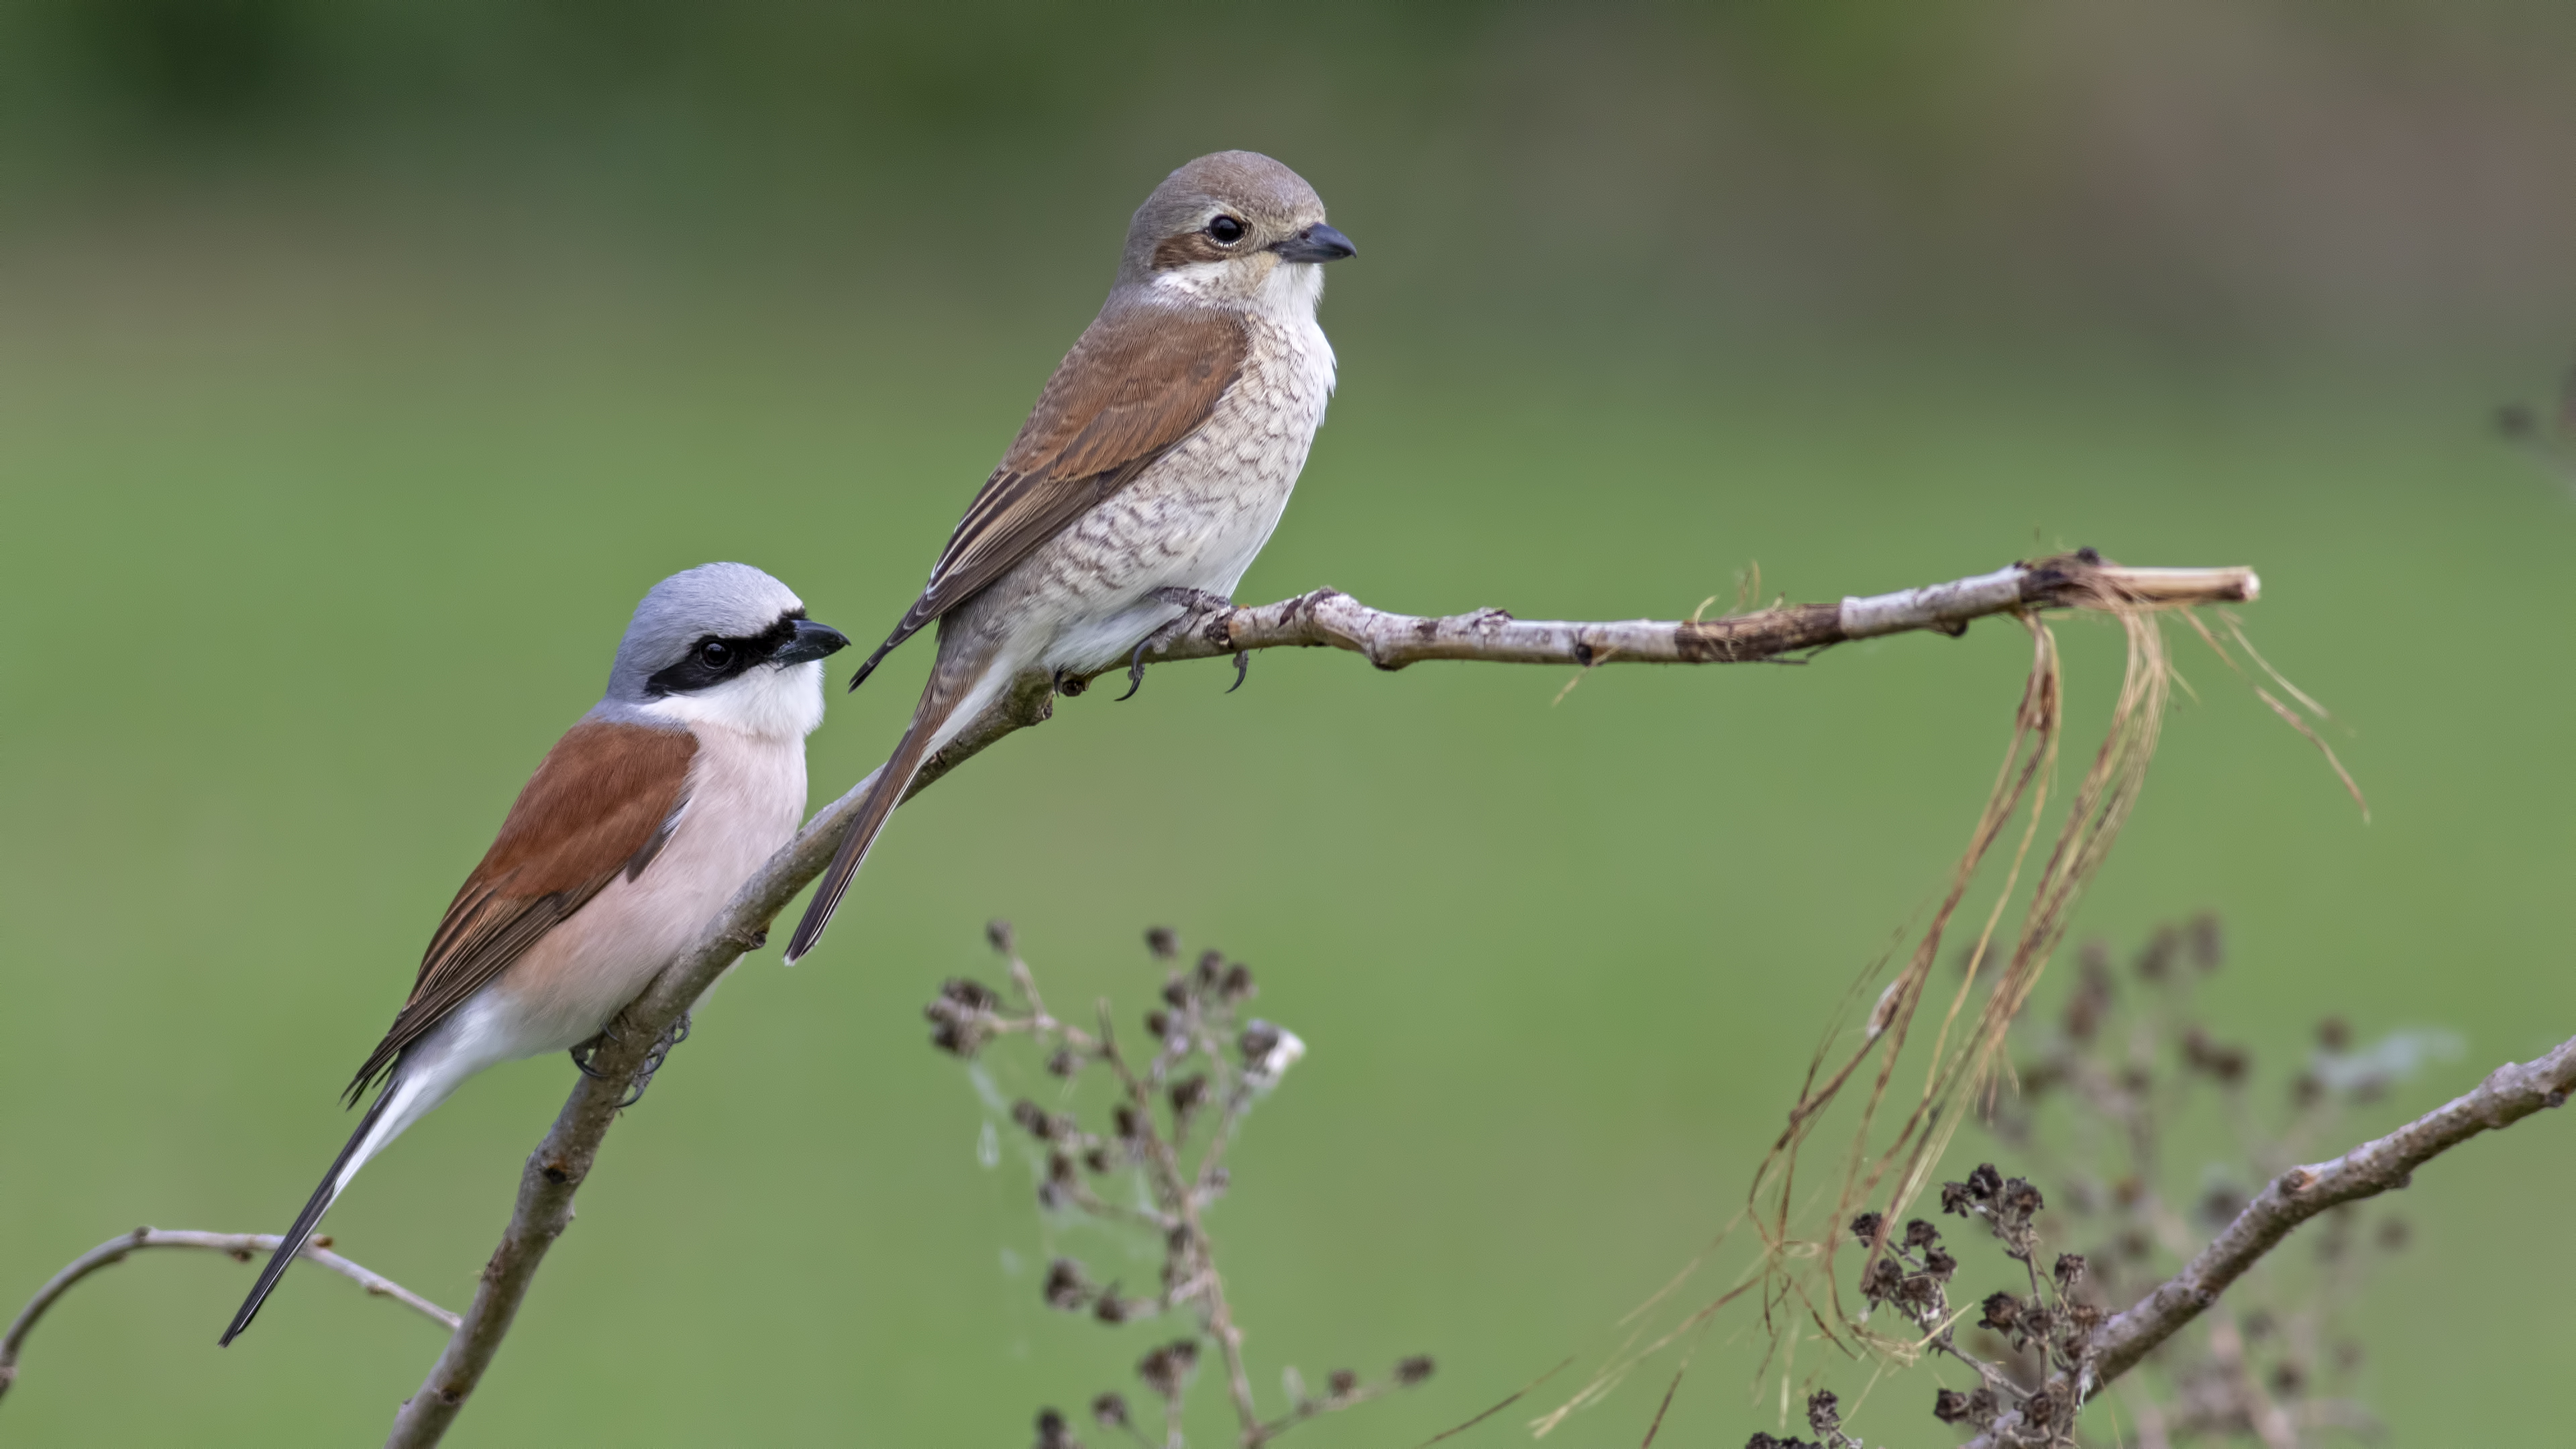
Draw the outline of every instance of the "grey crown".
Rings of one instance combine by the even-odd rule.
[[[784,584],[756,567],[730,561],[698,566],[660,581],[641,600],[620,643],[603,704],[641,705],[653,698],[647,684],[653,674],[683,660],[704,637],[741,638],[759,635],[790,612],[803,610],[802,601]]]

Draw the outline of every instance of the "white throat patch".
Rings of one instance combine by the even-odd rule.
[[[1247,293],[1238,279],[1239,261],[1196,262],[1155,273],[1150,284],[1153,291],[1174,300],[1235,302],[1248,305],[1251,310],[1283,320],[1311,319],[1319,305],[1324,285],[1323,264],[1276,262],[1258,285]]]
[[[685,725],[703,725],[771,739],[796,740],[811,734],[822,723],[824,664],[818,660],[786,666],[758,665],[717,686],[687,694],[668,695],[641,705],[641,713]]]

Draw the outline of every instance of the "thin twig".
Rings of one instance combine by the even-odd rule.
[[[2499,1066],[2479,1087],[2381,1138],[2364,1144],[2327,1163],[2290,1168],[2275,1179],[2180,1272],[2130,1308],[2102,1324],[2086,1343],[2077,1372],[2058,1371],[2049,1382],[2060,1403],[2069,1391],[2089,1398],[2142,1361],[2151,1351],[2215,1304],[2222,1292],[2303,1223],[2334,1207],[2408,1186],[2413,1172],[2440,1154],[2490,1129],[2501,1129],[2544,1109],[2563,1106],[2576,1086],[2576,1037],[2532,1062]],[[2019,1414],[2009,1412],[1962,1449],[2006,1449],[2023,1441]]]
[[[69,1289],[97,1270],[123,1261],[131,1253],[146,1248],[187,1248],[221,1252],[243,1263],[274,1252],[283,1239],[273,1234],[228,1234],[183,1230],[161,1230],[145,1226],[111,1239],[77,1258],[50,1279],[23,1308],[0,1340],[0,1394],[5,1394],[15,1381],[22,1345],[37,1322]],[[309,1238],[299,1256],[355,1281],[370,1295],[390,1298],[454,1331],[461,1317],[395,1282],[329,1250],[329,1237]]]
[[[1913,629],[1957,634],[1973,618],[2120,600],[2132,608],[2251,601],[2260,584],[2250,568],[2145,569],[2106,564],[2088,552],[2013,565],[1988,575],[1832,604],[1790,605],[1713,621],[1521,622],[1496,609],[1438,619],[1386,613],[1330,589],[1255,608],[1191,608],[1182,625],[1141,655],[1146,663],[1224,657],[1250,649],[1327,646],[1353,650],[1388,670],[1430,658],[1549,664],[1750,662]],[[837,848],[842,828],[876,785],[873,773],[819,813],[738,890],[728,906],[622,1015],[627,1029],[599,1049],[524,1169],[513,1213],[458,1330],[395,1421],[387,1449],[422,1449],[440,1440],[496,1355],[548,1249],[571,1223],[573,1200],[651,1047],[739,957],[764,943],[768,925],[823,868]],[[1051,717],[1055,687],[1043,674],[1022,679],[921,769],[908,793],[916,793],[1004,736]],[[1237,1334],[1221,1310],[1212,1326],[1234,1365]],[[1065,693],[1076,693],[1098,674],[1067,682]],[[1238,1406],[1248,1416],[1249,1389],[1238,1389]]]

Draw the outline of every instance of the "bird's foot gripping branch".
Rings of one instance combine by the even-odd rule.
[[[1334,647],[1358,653],[1384,669],[1432,659],[1590,667],[1630,663],[1699,664],[1754,662],[1810,653],[1838,643],[1910,631],[1960,635],[1977,618],[2003,616],[2030,621],[2046,610],[2073,609],[2136,619],[2141,613],[2251,601],[2260,587],[2250,568],[2161,569],[2121,566],[2084,550],[1941,583],[1831,603],[1787,604],[1711,619],[1554,622],[1520,620],[1497,608],[1443,617],[1392,614],[1330,589],[1241,609],[1211,598],[1185,607],[1182,628],[1159,636],[1141,656],[1142,665],[1235,656],[1266,647]],[[621,1015],[621,1036],[597,1047],[548,1133],[527,1159],[510,1221],[479,1279],[475,1295],[419,1391],[401,1407],[387,1445],[407,1449],[438,1443],[472,1395],[506,1337],[547,1251],[572,1222],[573,1201],[609,1130],[654,1056],[653,1048],[824,868],[883,777],[872,773],[819,812],[740,887],[727,906]],[[908,798],[1011,732],[1049,718],[1062,681],[1041,674],[1019,680],[951,741],[931,755],[903,789]],[[1129,668],[1125,660],[1074,682]]]

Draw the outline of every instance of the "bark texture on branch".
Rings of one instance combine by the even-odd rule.
[[[185,1248],[218,1251],[245,1263],[274,1252],[283,1239],[270,1234],[230,1234],[181,1230],[160,1230],[144,1226],[110,1240],[76,1258],[39,1289],[0,1338],[0,1394],[5,1394],[14,1382],[24,1341],[42,1316],[75,1285],[97,1270],[121,1262],[135,1251],[152,1248]],[[329,1238],[319,1236],[308,1241],[299,1256],[355,1281],[371,1295],[391,1298],[451,1330],[458,1328],[461,1316],[326,1248]]]
[[[1923,588],[1830,604],[1791,605],[1715,620],[1578,623],[1520,621],[1497,609],[1441,618],[1387,614],[1329,588],[1257,608],[1200,600],[1142,651],[1141,664],[1224,657],[1253,649],[1330,646],[1358,652],[1386,670],[1431,658],[1588,666],[1616,662],[1709,663],[1748,662],[1911,629],[1958,634],[1975,617],[2053,607],[2156,607],[2251,601],[2260,584],[2249,568],[2146,569],[2107,564],[2087,550]],[[601,1047],[524,1170],[514,1211],[460,1325],[419,1390],[398,1412],[387,1449],[415,1449],[437,1443],[488,1369],[547,1250],[573,1220],[573,1199],[651,1047],[739,957],[763,943],[768,925],[830,861],[843,826],[877,783],[873,773],[819,813],[739,890],[723,914],[621,1015],[621,1038]],[[1005,735],[1050,717],[1055,693],[1079,694],[1089,679],[1056,681],[1037,674],[1023,679],[916,775],[907,799]]]
[[[1148,662],[1214,657],[1257,648],[1329,646],[1360,653],[1385,670],[1438,659],[1587,666],[1610,662],[1691,663],[1755,661],[1893,633],[1926,630],[1956,635],[1974,618],[2026,609],[2096,605],[2105,597],[2145,607],[2251,601],[2259,597],[2259,579],[2251,568],[2172,569],[2130,568],[2104,563],[2087,552],[2014,565],[1990,574],[1877,596],[1847,597],[1837,604],[1800,604],[1710,620],[1581,623],[1520,620],[1495,608],[1438,618],[1387,613],[1329,588],[1261,607],[1199,609],[1143,655]]]
[[[2408,1186],[2413,1172],[2438,1155],[2484,1132],[2509,1126],[2542,1110],[2563,1106],[2576,1088],[2576,1038],[2531,1062],[2500,1065],[2478,1088],[2396,1130],[2325,1163],[2291,1168],[2276,1178],[2179,1273],[2136,1304],[2102,1324],[2085,1348],[2080,1378],[2060,1372],[2050,1383],[2060,1402],[2072,1390],[2086,1399],[2134,1367],[2161,1343],[2197,1319],[2223,1292],[2301,1224],[2332,1208]],[[1962,1449],[2005,1449],[2032,1441],[2017,1412],[2007,1414]]]

